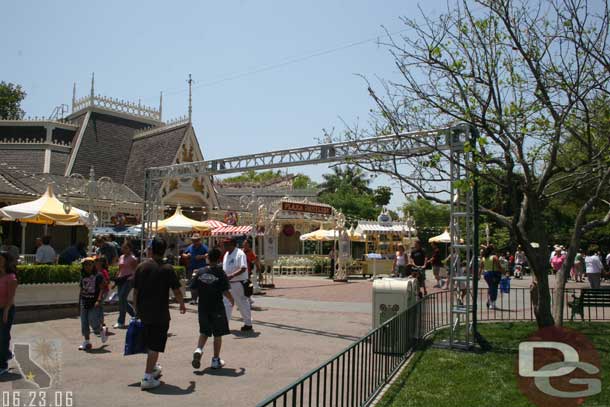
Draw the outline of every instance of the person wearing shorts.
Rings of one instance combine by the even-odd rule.
[[[425,284],[426,279],[425,272],[425,266],[428,260],[427,261],[426,255],[419,241],[415,241],[414,246],[410,254],[410,264],[416,275],[420,289],[423,291],[423,295],[427,295],[427,290]]]
[[[219,249],[212,249],[208,254],[209,266],[194,270],[194,276],[190,288],[197,291],[199,300],[198,304],[199,336],[197,347],[193,354],[192,366],[196,369],[200,369],[203,349],[209,337],[214,337],[213,346],[214,355],[211,364],[211,369],[218,369],[223,367],[225,363],[220,357],[220,352],[222,344],[222,336],[230,334],[228,321],[223,300],[224,295],[233,307],[234,301],[230,291],[231,287],[226,274],[218,263],[222,257]]]
[[[148,390],[160,386],[161,367],[157,363],[160,353],[164,353],[168,335],[170,322],[169,301],[169,290],[171,289],[176,300],[180,305],[180,313],[184,314],[186,309],[180,287],[180,283],[172,265],[163,263],[163,256],[167,247],[165,240],[159,237],[154,237],[150,243],[149,254],[152,258],[141,263],[135,271],[134,284],[134,302],[136,315],[143,322],[143,338],[144,344],[148,351],[145,373],[140,385],[141,390]]]

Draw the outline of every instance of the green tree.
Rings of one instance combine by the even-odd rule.
[[[20,85],[15,85],[15,84],[2,81],[0,84],[0,119],[5,120],[18,120],[22,119],[25,113],[21,108],[21,103],[26,96],[26,93]]]
[[[430,227],[448,227],[450,220],[450,210],[448,206],[443,204],[437,204],[422,198],[414,199],[410,198],[401,208],[405,217],[409,215],[413,217],[416,223],[416,225]]]
[[[373,198],[377,206],[384,206],[388,205],[391,199],[392,195],[392,191],[390,187],[386,186],[380,186],[374,190],[374,193]]]
[[[403,142],[430,149],[429,158],[402,152],[372,155],[359,165],[365,169],[388,174],[423,197],[448,204],[447,183],[450,179],[451,157],[447,151],[437,148],[436,137],[409,136],[409,131],[444,127],[453,123],[461,123],[476,131],[474,144],[466,143],[465,150],[474,158],[463,165],[471,177],[459,187],[469,188],[474,179],[491,188],[487,197],[501,199],[480,203],[480,213],[508,230],[512,238],[523,247],[537,281],[538,301],[534,308],[538,326],[561,325],[563,312],[563,282],[584,235],[610,222],[610,212],[606,203],[610,198],[610,139],[604,129],[605,116],[599,113],[600,121],[592,117],[600,96],[610,94],[610,18],[608,0],[594,6],[592,1],[542,0],[535,2],[507,0],[477,1],[476,12],[468,1],[450,4],[446,13],[437,18],[422,16],[423,20],[403,19],[411,34],[390,40],[388,44],[400,74],[400,79],[384,83],[382,97],[369,86],[369,91],[378,108],[371,132],[351,131],[348,138],[369,137],[373,134],[404,134]],[[568,256],[559,278],[552,310],[548,276],[549,226],[545,219],[550,203],[569,198],[580,194],[569,233]],[[404,166],[409,166],[414,172],[405,171]]]
[[[341,185],[338,189],[333,192],[327,192],[320,194],[318,200],[321,202],[332,206],[343,213],[346,217],[348,224],[353,225],[356,220],[363,219],[375,219],[379,213],[379,209],[376,205],[371,194],[355,193],[353,189],[347,185]]]
[[[370,179],[362,169],[354,166],[347,166],[343,167],[337,166],[333,168],[333,172],[329,174],[323,174],[324,182],[320,186],[321,190],[320,193],[329,193],[336,192],[343,187],[348,188],[355,192],[362,194],[369,194],[372,192],[369,186],[370,182]]]
[[[313,189],[317,187],[317,185],[314,181],[313,182],[309,176],[302,174],[297,174],[294,178],[292,182],[292,187],[295,189]]]

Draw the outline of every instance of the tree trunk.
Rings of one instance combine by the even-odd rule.
[[[532,270],[537,282],[538,298],[538,304],[534,306],[534,311],[537,323],[539,327],[554,326],[554,321],[551,309],[551,298],[549,286],[548,275],[549,266],[548,263],[548,256],[543,250],[547,247],[541,245],[540,249],[536,250],[536,254],[533,258],[528,256]]]

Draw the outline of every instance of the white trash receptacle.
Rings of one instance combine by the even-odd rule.
[[[418,284],[416,278],[386,278],[374,281],[373,286],[372,316],[373,320],[373,328],[378,328],[393,317],[406,310],[417,302]],[[417,312],[413,308],[413,313],[407,316],[399,323],[392,323],[383,328],[384,332],[380,333],[381,337],[377,341],[376,351],[383,353],[404,353],[410,340],[417,336]],[[406,332],[397,332],[403,328]]]

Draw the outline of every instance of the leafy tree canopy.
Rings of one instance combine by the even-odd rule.
[[[17,120],[22,119],[25,113],[21,108],[21,103],[26,96],[26,93],[20,85],[15,85],[15,84],[2,81],[0,84],[0,119],[5,120]]]

